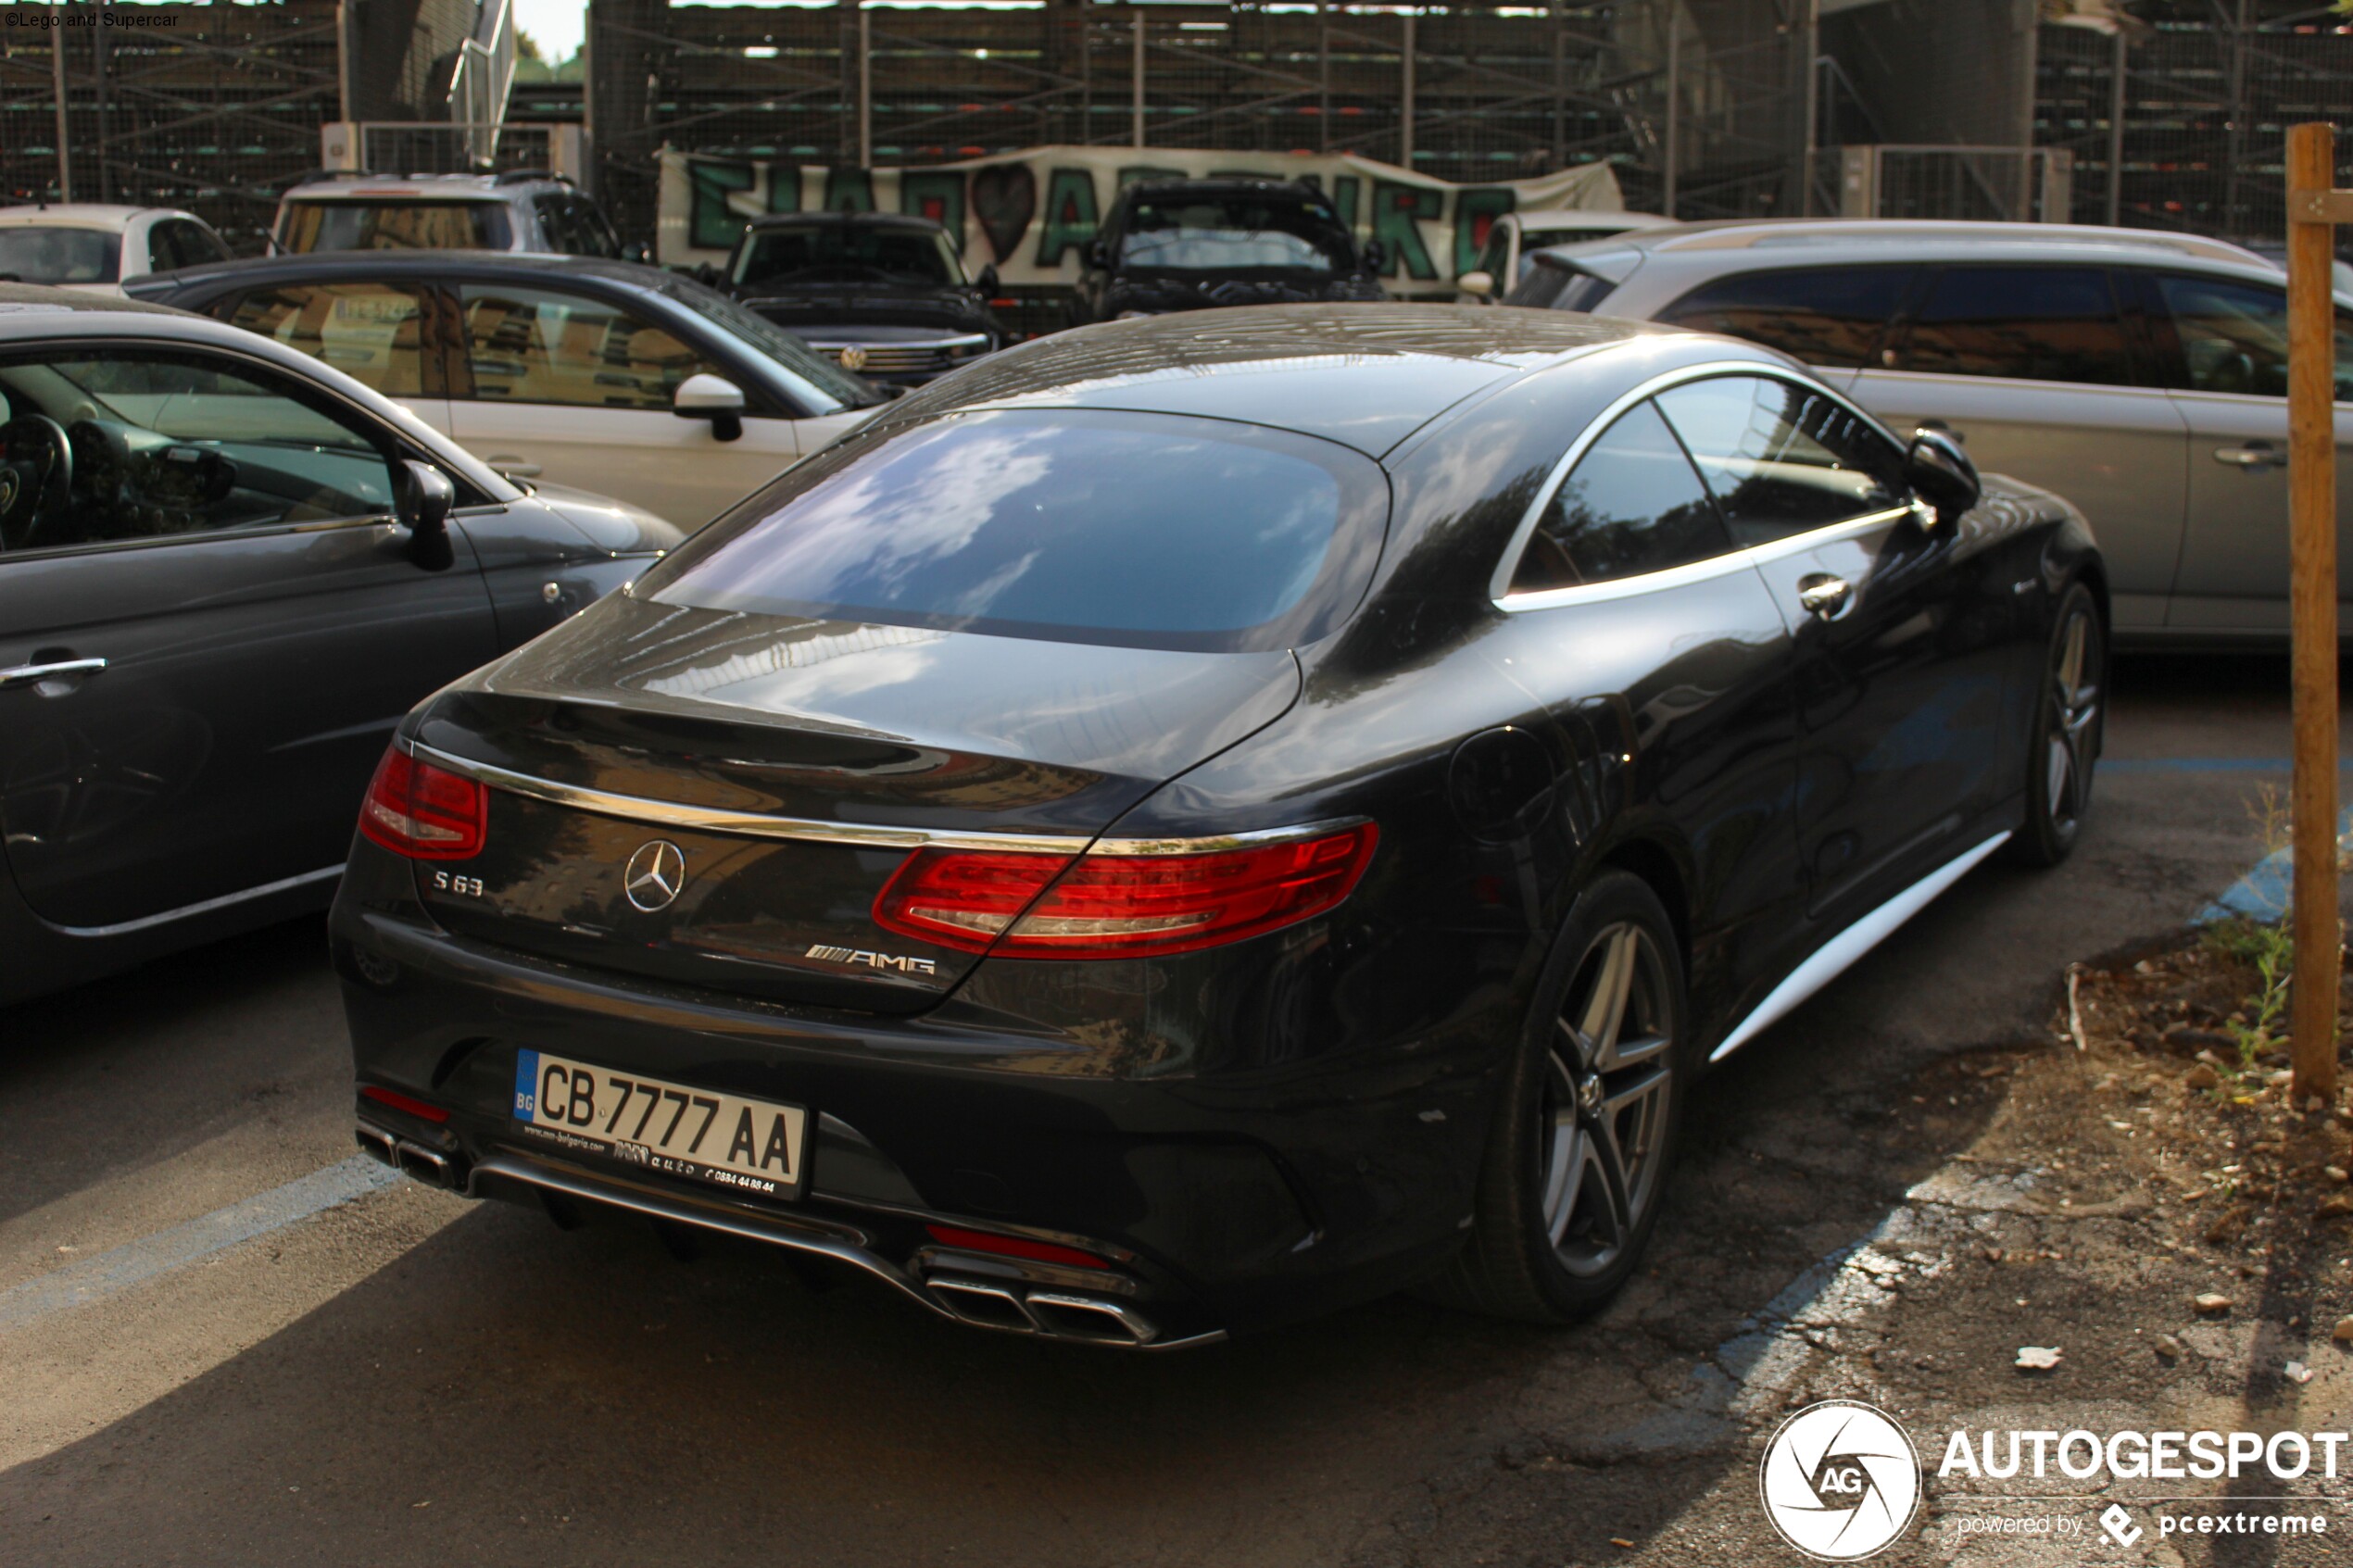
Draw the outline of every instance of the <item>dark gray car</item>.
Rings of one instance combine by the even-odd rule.
[[[183,312],[28,286],[0,286],[0,827],[6,830],[6,878],[0,878],[0,1001],[17,1000],[329,902],[371,771],[403,713],[442,685],[544,631],[635,574],[680,536],[647,512],[577,492],[518,489],[404,410],[333,369],[254,334]]]

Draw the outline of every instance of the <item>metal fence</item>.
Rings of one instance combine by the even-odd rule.
[[[319,125],[336,117],[341,82],[335,0],[264,0],[257,5],[16,6],[0,35],[0,193],[15,200],[64,198],[187,207],[202,215],[240,248],[258,248],[284,182],[319,163]]]
[[[919,165],[1051,144],[1353,152],[1457,182],[1515,177],[1575,163],[1608,160],[1632,203],[1697,217],[1795,209],[1806,31],[1780,24],[1778,0],[1621,0],[1535,6],[1063,3],[1012,9],[665,6],[661,0],[595,0],[590,21],[591,100],[603,198],[625,229],[646,227],[653,210],[652,155],[665,144],[698,152],[852,165]]]
[[[2284,222],[2284,127],[2309,119],[2344,119],[2353,112],[2353,30],[2327,6],[2295,0],[2138,0],[2135,23],[2112,34],[2070,27],[2043,28],[2037,64],[2035,140],[2075,155],[2073,213],[2076,220],[2278,241]]]

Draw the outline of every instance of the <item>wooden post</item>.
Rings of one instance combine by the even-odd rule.
[[[2290,127],[2286,140],[2288,202],[2288,464],[2293,651],[2293,890],[2292,1095],[2299,1107],[2311,1095],[2334,1104],[2336,1087],[2335,1023],[2342,953],[2337,845],[2338,665],[2332,277],[2334,215],[2346,199],[2334,195],[2334,132],[2326,122]]]

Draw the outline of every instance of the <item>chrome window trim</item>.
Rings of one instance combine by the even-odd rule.
[[[1912,505],[1846,520],[1768,544],[1735,549],[1704,560],[1621,579],[1513,594],[1510,583],[1545,509],[1573,468],[1603,433],[1632,408],[1664,391],[1694,381],[1734,374],[1785,381],[1827,397],[1879,432],[1901,451],[1906,445],[1878,419],[1819,381],[1795,378],[1781,366],[1744,358],[1687,366],[1655,376],[1615,399],[1592,420],[1556,463],[1516,528],[1491,578],[1490,597],[1496,607],[1509,613],[1658,591],[1694,583],[1877,526],[1916,509]]]
[[[930,847],[1078,855],[1082,852],[1108,856],[1173,856],[1265,847],[1320,836],[1356,825],[1368,819],[1354,817],[1223,835],[1169,839],[1123,838],[938,830],[838,822],[661,801],[545,780],[409,741],[406,747],[419,759],[486,785],[539,801],[648,825],[845,846],[857,848],[910,850]]]

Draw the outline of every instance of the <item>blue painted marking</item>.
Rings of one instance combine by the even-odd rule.
[[[518,1051],[514,1096],[514,1118],[525,1122],[533,1121],[538,1075],[539,1053],[535,1050],[525,1049]]]
[[[0,1334],[19,1328],[52,1312],[94,1301],[402,1180],[399,1173],[366,1156],[354,1156],[270,1191],[0,1291]]]
[[[2293,767],[2289,758],[2194,758],[2119,759],[2101,758],[2096,767],[2101,773],[2219,772],[2289,772]],[[2353,769],[2353,758],[2340,760],[2340,771]]]
[[[2256,866],[2195,916],[2193,924],[2208,924],[2236,917],[2267,923],[2285,918],[2291,908],[2292,879],[2291,850],[2283,848],[2266,855]],[[2348,845],[2348,837],[2353,837],[2353,809],[2349,809],[2340,817],[2338,841],[2341,853]]]

